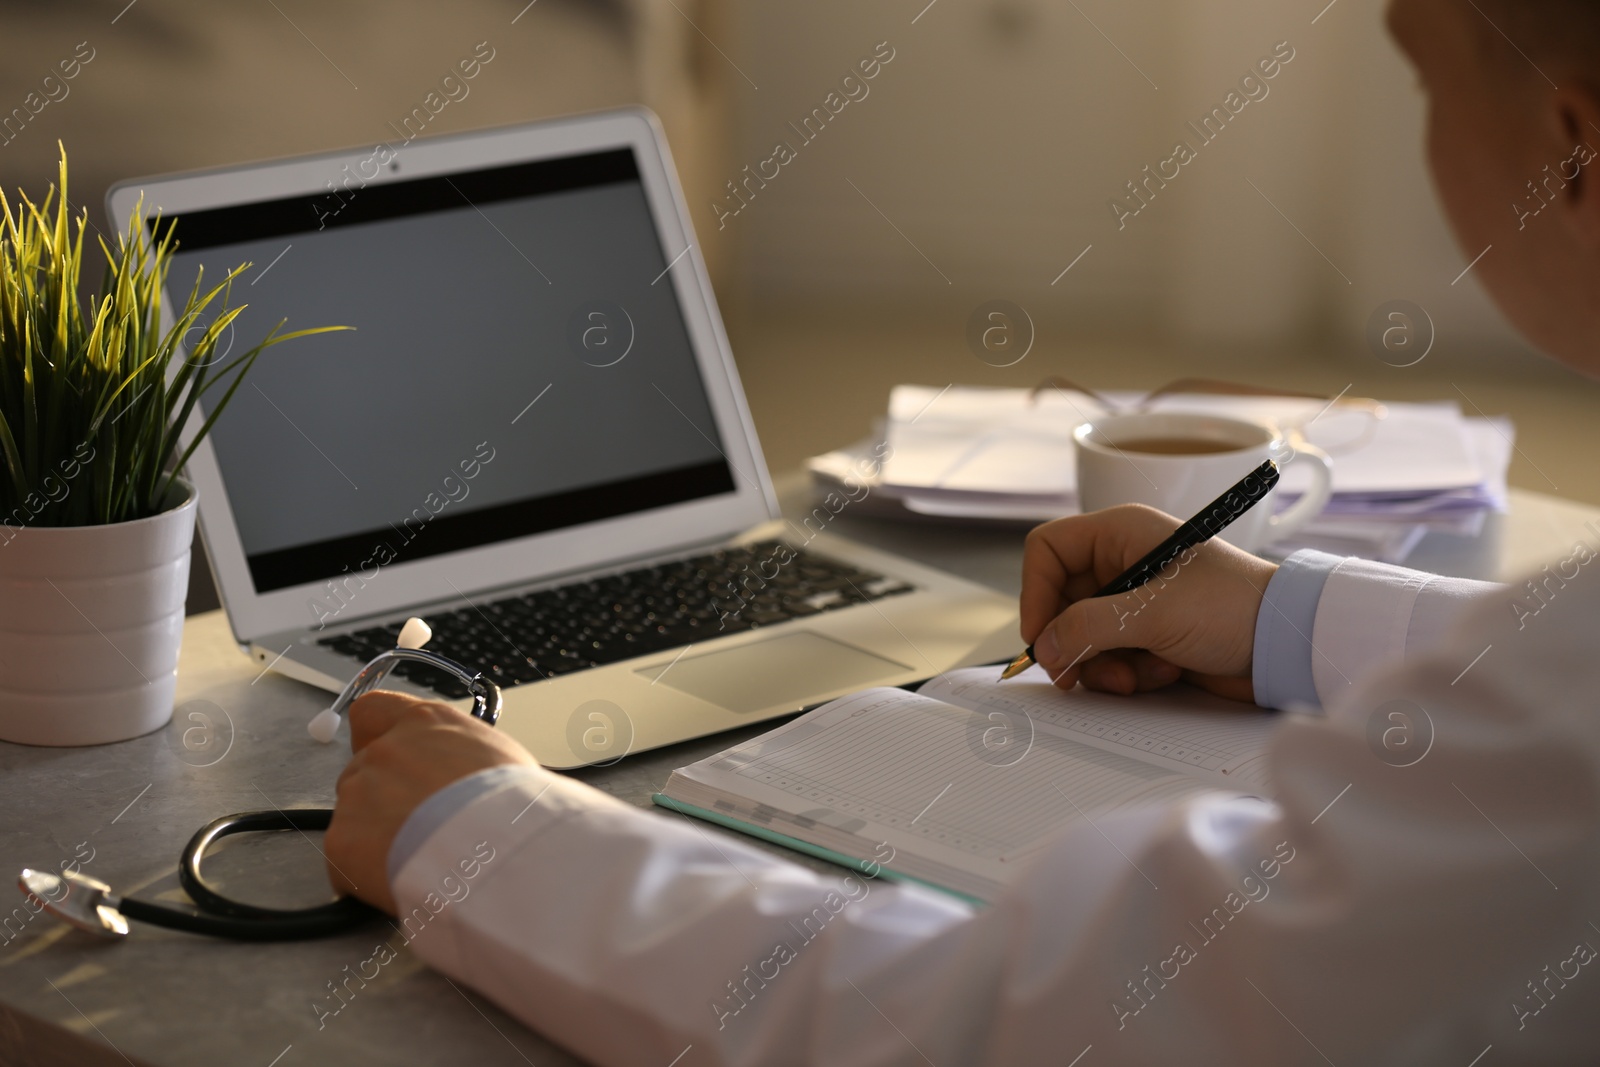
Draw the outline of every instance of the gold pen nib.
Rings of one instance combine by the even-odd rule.
[[[1008,680],[1022,673],[1034,665],[1035,661],[1031,647],[1025,650],[1007,665],[1002,674],[1000,680],[1003,681]]]

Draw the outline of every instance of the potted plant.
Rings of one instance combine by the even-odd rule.
[[[138,209],[114,248],[99,240],[108,263],[100,293],[83,304],[78,293],[87,217],[69,218],[66,153],[62,149],[59,182],[37,206],[24,195],[15,211],[0,191],[0,477],[0,740],[43,745],[84,745],[127,739],[162,727],[171,718],[195,511],[195,490],[178,475],[197,442],[209,431],[259,355],[274,344],[339,327],[282,332],[282,321],[258,344],[230,361],[217,344],[245,306],[229,307],[232,280],[251,265],[243,263],[206,291],[197,276],[185,302],[163,330],[162,293],[176,244],[173,228],[153,242]],[[203,397],[220,388],[197,435],[180,452],[180,432]]]

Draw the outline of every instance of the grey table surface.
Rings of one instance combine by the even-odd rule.
[[[471,990],[457,986],[427,967],[382,922],[327,940],[285,944],[230,943],[142,926],[120,944],[99,941],[23,909],[0,914],[0,1065],[90,1064],[193,1065],[411,1064],[556,1065],[578,1062]],[[329,700],[326,693],[256,668],[233,644],[221,613],[208,613],[186,622],[175,719],[164,730],[124,743],[78,750],[0,745],[0,901],[8,900],[15,871],[25,865],[54,869],[71,860],[124,893],[156,900],[183,900],[175,875],[179,851],[198,826],[223,813],[272,807],[329,805],[348,747],[309,744],[303,724]],[[1504,580],[1566,552],[1590,522],[1600,534],[1600,511],[1518,491],[1510,515],[1493,517],[1479,539],[1430,536],[1408,563],[1444,573]],[[926,525],[872,518],[846,509],[833,529],[1013,594],[1019,584],[1020,531]],[[242,898],[292,906],[324,900],[328,889],[314,837],[285,833],[229,839],[217,851],[206,872]],[[644,807],[672,770],[761,731],[755,727],[629,757],[612,766],[575,775],[628,802]],[[320,1018],[316,1005],[382,941],[399,947],[398,955],[337,1014]],[[797,516],[809,506],[798,474],[779,483],[786,514]]]

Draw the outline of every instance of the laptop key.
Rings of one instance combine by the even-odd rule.
[[[467,606],[428,617],[435,634],[428,648],[484,673],[501,685],[518,685],[869,602],[913,590],[909,583],[771,541]],[[318,640],[319,645],[362,662],[394,645],[400,621]],[[454,700],[467,695],[460,685],[425,667],[404,663],[396,674]],[[779,565],[780,551],[793,557]]]

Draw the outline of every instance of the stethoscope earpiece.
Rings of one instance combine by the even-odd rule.
[[[317,741],[327,743],[332,741],[349,706],[356,699],[380,685],[390,672],[401,662],[419,662],[433,667],[454,678],[467,688],[474,701],[471,714],[492,726],[497,723],[500,709],[500,691],[495,683],[449,659],[434,653],[423,651],[423,647],[432,637],[432,630],[422,618],[412,617],[404,623],[397,640],[397,648],[377,655],[349,682],[330,707],[319,713],[307,724],[308,733]]]

